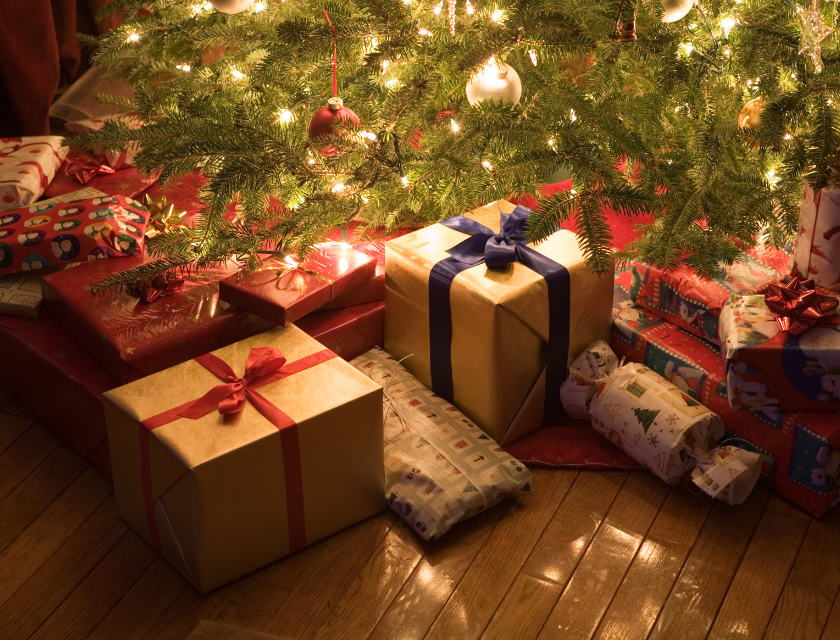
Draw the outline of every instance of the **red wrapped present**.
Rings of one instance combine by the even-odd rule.
[[[712,280],[699,277],[688,265],[681,265],[669,272],[644,263],[634,262],[632,266],[633,279],[630,290],[635,303],[655,313],[673,324],[719,345],[719,319],[722,307],[731,295],[741,295],[763,292],[771,282],[779,279],[787,271],[788,255],[781,251],[766,248],[754,250],[737,262],[725,267],[719,278]]]
[[[157,181],[157,176],[143,176],[135,167],[129,167],[107,174],[94,175],[85,185],[107,194],[119,194],[137,200],[141,194]],[[79,181],[63,169],[58,171],[54,179],[44,190],[44,197],[53,198],[78,190],[80,186]]]
[[[35,320],[5,316],[0,318],[0,361],[14,366],[0,366],[0,382],[16,394],[20,400],[101,470],[110,476],[111,472],[103,404],[101,394],[118,385],[88,353],[69,336],[57,322],[45,316]]]
[[[339,309],[384,300],[385,290],[385,239],[365,242],[352,245],[355,250],[372,256],[376,260],[375,275],[358,286],[337,296],[332,300],[320,308],[324,311],[334,309]]]
[[[299,265],[289,258],[284,262],[271,259],[251,275],[235,274],[220,282],[219,296],[223,300],[249,311],[278,325],[285,326],[321,307],[336,297],[357,287],[375,276],[376,260],[373,256],[355,250],[345,243],[329,242],[318,246],[305,263]]]
[[[821,516],[840,498],[840,414],[831,412],[791,412],[734,410],[729,403],[724,365],[717,346],[663,320],[651,312],[634,304],[629,295],[630,271],[618,275],[616,283],[615,310],[611,344],[617,355],[628,360],[642,363],[666,378],[686,394],[700,401],[723,419],[727,429],[726,443],[763,454],[762,480],[780,494],[814,515]]]
[[[124,261],[96,261],[68,271],[52,274],[42,278],[45,311],[58,322],[119,382],[123,383],[157,372],[211,350],[222,347],[270,328],[271,323],[219,300],[217,283],[235,271],[233,263],[227,268],[206,270],[186,278],[182,287],[171,289],[148,304],[127,292],[109,292],[95,296],[91,296],[91,286],[102,281],[116,271],[136,267],[144,259],[132,258]]]
[[[383,343],[384,339],[384,327],[385,305],[383,300],[335,310],[314,312],[296,322],[296,326],[345,359],[350,360]]]
[[[148,212],[138,203],[123,196],[99,196],[82,200],[75,200],[71,197],[39,202],[28,207],[0,214],[0,274],[31,270],[94,259],[130,256],[142,251],[146,226],[148,222]]]
[[[779,411],[840,411],[840,312],[837,308],[837,297],[829,290],[798,287],[800,279],[794,278],[789,287],[772,285],[776,294],[735,296],[723,309],[720,322],[726,366],[727,392],[731,406],[735,409],[767,409]]]

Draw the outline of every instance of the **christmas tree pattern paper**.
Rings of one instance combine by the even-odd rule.
[[[385,388],[385,494],[388,505],[425,540],[437,539],[454,525],[498,503],[504,498],[534,493],[534,478],[524,464],[512,457],[449,402],[435,395],[383,350],[375,347],[350,363]]]

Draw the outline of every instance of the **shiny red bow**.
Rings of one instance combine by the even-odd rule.
[[[141,284],[136,284],[128,288],[127,293],[132,296],[138,298],[144,303],[150,303],[160,297],[163,297],[177,292],[181,290],[185,283],[185,279],[163,281],[157,280]]]
[[[66,164],[65,171],[67,175],[75,177],[78,182],[82,184],[86,184],[94,177],[101,174],[114,174],[114,169],[107,164],[103,159],[85,152],[80,149],[72,148],[65,159]]]
[[[828,297],[817,293],[813,279],[802,280],[798,277],[793,277],[787,282],[783,281],[769,284],[765,297],[765,301],[768,308],[775,316],[781,330],[796,335],[801,334],[819,322],[831,318],[840,303],[837,299]]]
[[[220,413],[227,415],[240,412],[244,407],[246,398],[252,402],[261,414],[271,420],[278,411],[273,405],[255,391],[256,388],[264,385],[273,378],[286,363],[286,358],[274,347],[251,348],[246,364],[246,368],[243,377],[237,377],[229,365],[219,358],[211,354],[206,354],[194,359],[226,383],[215,387],[190,405],[179,412],[182,417],[197,419],[217,408]]]

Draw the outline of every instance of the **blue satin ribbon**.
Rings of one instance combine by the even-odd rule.
[[[430,359],[433,392],[452,402],[454,393],[451,357],[452,330],[450,292],[453,280],[461,272],[483,263],[490,269],[503,269],[515,262],[519,262],[542,276],[547,283],[549,300],[549,333],[547,347],[546,387],[544,411],[544,421],[559,415],[561,411],[559,388],[566,375],[568,360],[570,320],[569,314],[570,296],[570,276],[565,267],[528,246],[524,228],[531,211],[518,205],[511,214],[501,213],[501,226],[499,234],[469,218],[458,216],[442,221],[443,225],[466,234],[468,238],[446,252],[451,256],[434,265],[430,272],[429,291]]]

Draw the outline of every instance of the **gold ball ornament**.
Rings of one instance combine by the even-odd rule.
[[[753,129],[760,128],[761,124],[761,116],[764,106],[763,99],[758,97],[745,104],[738,116],[738,127],[744,129]]]
[[[680,20],[688,14],[694,5],[694,0],[662,0],[663,8],[663,14],[662,21],[666,23],[671,23]]]
[[[515,105],[519,102],[522,92],[522,86],[520,78],[515,69],[509,65],[491,60],[471,76],[466,86],[466,96],[471,106],[475,106],[484,100],[491,100]]]
[[[245,11],[253,5],[254,0],[209,0],[210,4],[219,11],[228,14],[237,14]]]

